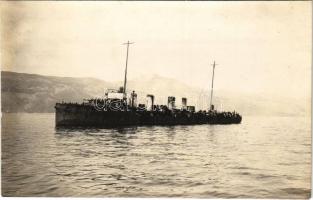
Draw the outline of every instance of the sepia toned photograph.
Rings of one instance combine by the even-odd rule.
[[[309,199],[311,195],[312,152],[311,125],[312,1],[306,1],[118,1],[0,1],[1,102],[1,196],[6,197],[83,197],[190,198]]]

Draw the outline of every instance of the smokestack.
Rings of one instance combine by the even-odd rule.
[[[137,107],[137,95],[134,90],[131,94],[131,107]]]
[[[187,98],[182,98],[182,110],[186,110],[187,108]]]
[[[175,108],[175,97],[171,96],[169,96],[168,99],[168,107],[171,111],[172,110]]]
[[[153,111],[154,101],[154,95],[148,94],[147,96],[148,100],[147,105],[147,110]]]

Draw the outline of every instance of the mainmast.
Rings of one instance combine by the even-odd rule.
[[[126,95],[126,91],[127,77],[127,72],[128,58],[129,45],[132,44],[134,44],[128,41],[126,42],[128,43],[123,43],[123,45],[127,45],[127,49],[126,62],[125,72],[124,83],[123,91],[124,97],[124,98],[128,97]]]
[[[211,88],[211,93],[210,102],[210,106],[209,110],[214,110],[214,108],[212,104],[213,92],[214,78],[214,72],[216,64],[214,60],[213,67],[212,79]]]

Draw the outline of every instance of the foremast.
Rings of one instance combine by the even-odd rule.
[[[127,97],[126,91],[127,83],[127,75],[128,59],[129,45],[134,43],[132,42],[127,41],[126,43],[123,43],[123,45],[127,45],[127,48],[126,61],[125,71],[124,80],[123,92],[125,100]]]

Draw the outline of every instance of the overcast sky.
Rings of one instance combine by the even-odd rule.
[[[261,93],[265,92],[303,97],[310,97],[311,67],[311,2],[207,2],[55,2],[5,2],[1,1],[2,70],[60,76],[83,77],[94,77],[109,81],[123,80],[126,54],[126,49],[123,43],[129,40],[136,43],[130,46],[129,61],[129,79],[156,74],[177,79],[191,85],[209,88],[213,61],[217,61],[215,85],[217,89],[225,89],[235,91]]]

